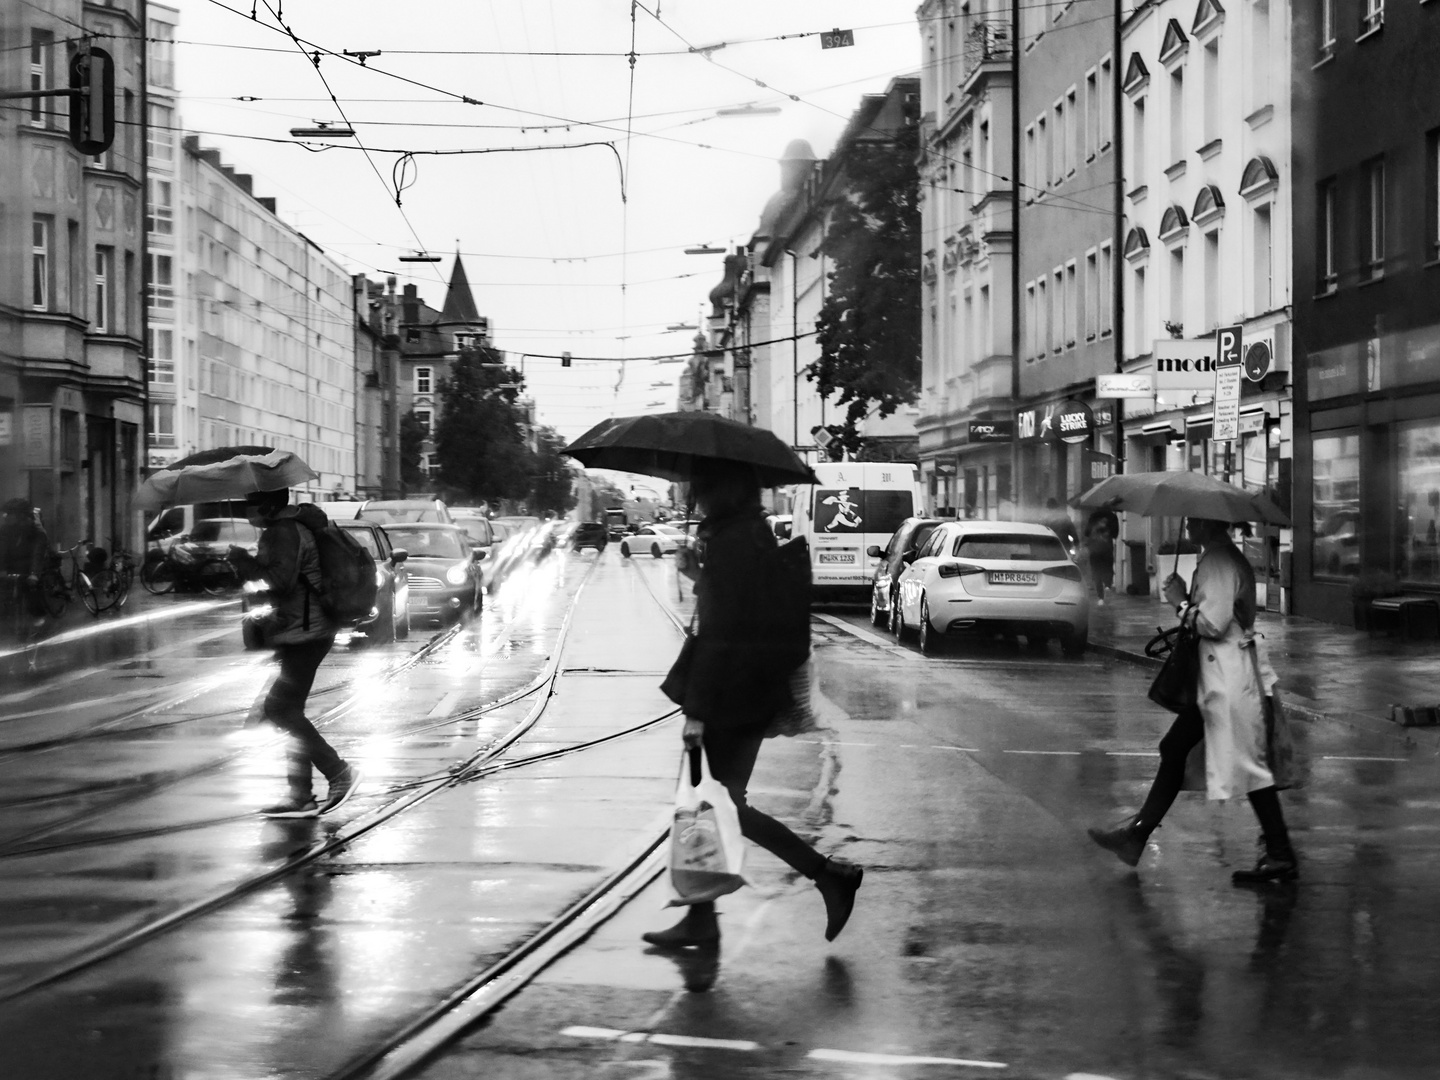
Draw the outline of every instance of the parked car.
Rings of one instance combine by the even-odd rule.
[[[681,530],[669,525],[651,523],[640,527],[634,534],[623,537],[620,543],[620,554],[627,558],[636,553],[647,551],[657,559],[666,554],[672,554],[687,542],[687,537]]]
[[[480,564],[485,554],[473,548],[463,530],[455,525],[426,522],[386,524],[384,528],[393,546],[407,550],[406,566],[409,573],[408,612],[411,619],[441,624],[455,620],[465,620],[479,613],[483,608],[484,577]]]
[[[900,576],[909,564],[905,559],[906,554],[913,557],[942,520],[934,518],[912,517],[904,520],[885,546],[872,545],[866,552],[869,557],[881,560],[875,569],[872,584],[870,607],[870,618],[874,626],[887,626],[894,610]]]
[[[592,548],[598,552],[603,552],[609,540],[607,527],[603,523],[593,522],[580,522],[576,528],[571,538],[571,550],[577,552],[584,548]]]
[[[453,520],[445,503],[439,500],[427,499],[405,499],[401,500],[367,500],[361,506],[358,517],[383,524],[411,522],[453,524]]]
[[[225,556],[232,545],[242,547],[253,556],[258,552],[259,530],[246,519],[228,518],[206,518],[196,521],[188,534],[182,534],[171,539],[171,543],[184,545],[192,554],[201,559]],[[169,546],[162,541],[162,548]]]
[[[336,523],[367,549],[376,561],[377,573],[377,600],[371,614],[357,624],[356,633],[364,635],[367,640],[382,644],[407,638],[410,632],[409,595],[409,572],[406,566],[408,552],[403,548],[394,546],[391,537],[380,523],[361,520],[347,520]]]
[[[899,577],[897,615],[891,620],[898,639],[916,628],[922,653],[937,653],[945,636],[967,632],[1023,633],[1032,649],[1042,650],[1057,636],[1066,656],[1080,656],[1088,642],[1089,599],[1079,567],[1071,561],[1059,537],[1043,525],[1015,522],[963,521],[938,525]]]

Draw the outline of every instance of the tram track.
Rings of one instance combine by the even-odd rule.
[[[440,774],[419,778],[383,791],[391,800],[353,819],[274,866],[223,887],[176,910],[67,957],[45,970],[0,990],[0,1002],[13,1001],[102,964],[275,883],[393,821],[439,793],[499,773],[576,754],[653,728],[678,716],[676,708],[598,737],[509,760],[502,757],[537,725],[555,694],[555,682],[564,675],[563,658],[575,612],[596,565],[592,564],[570,603],[545,668],[530,684],[489,703],[422,725],[426,729],[487,713],[530,697],[535,698],[525,715],[505,733]],[[427,1030],[462,1007],[473,1008],[478,991],[493,996],[495,983],[543,956],[545,948],[568,947],[589,931],[576,930],[605,910],[612,912],[660,871],[656,858],[668,829],[657,823],[637,846],[638,855],[516,950],[448,998],[421,1027]],[[361,1075],[356,1069],[390,1068],[396,1051],[417,1037],[412,1025],[339,1075]],[[214,821],[132,832],[136,838],[188,828],[202,828]],[[68,849],[72,844],[60,843],[22,853],[37,854]],[[670,608],[649,592],[676,627],[682,626]]]

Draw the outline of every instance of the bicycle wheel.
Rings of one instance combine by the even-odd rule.
[[[122,609],[128,601],[130,591],[133,585],[134,573],[133,566],[126,562],[119,565],[115,571],[115,595],[114,606],[118,609]]]
[[[168,557],[164,557],[147,563],[141,568],[140,577],[142,586],[149,592],[156,595],[170,594],[176,588],[178,575],[176,565]]]
[[[203,590],[210,595],[219,595],[239,587],[240,582],[234,568],[226,559],[213,559],[206,562],[199,568],[198,579]]]
[[[84,577],[77,583],[77,589],[86,607],[94,615],[113,606],[116,601],[117,580],[115,572],[108,568],[97,571],[89,580],[87,589]]]
[[[60,572],[52,569],[44,572],[39,578],[38,589],[43,608],[50,617],[59,618],[64,614],[70,598],[69,591]]]

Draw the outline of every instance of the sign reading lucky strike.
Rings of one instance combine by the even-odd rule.
[[[1068,400],[1054,416],[1054,430],[1060,441],[1073,444],[1087,441],[1095,429],[1094,417],[1089,407],[1081,402]]]

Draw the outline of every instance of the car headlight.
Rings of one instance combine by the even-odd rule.
[[[467,564],[461,563],[450,568],[446,573],[446,580],[453,585],[460,585],[464,584],[467,578],[467,572],[468,568]]]
[[[377,589],[383,588],[386,583],[384,573],[378,570],[377,569],[375,577]]]

